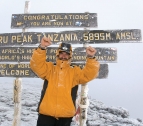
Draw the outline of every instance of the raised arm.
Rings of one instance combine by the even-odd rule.
[[[32,57],[30,61],[30,67],[36,75],[43,79],[45,79],[46,76],[48,76],[52,63],[48,62],[50,63],[46,62],[46,48],[51,45],[51,42],[49,38],[43,37],[40,44],[38,48],[34,50]]]
[[[75,80],[74,84],[76,84],[72,86],[74,86],[78,84],[84,84],[94,79],[98,76],[98,72],[99,72],[100,65],[98,61],[96,61],[95,56],[96,51],[95,48],[94,48],[90,46],[86,48],[86,50],[87,58],[86,63],[83,69],[81,69],[78,67],[76,68],[75,73]]]

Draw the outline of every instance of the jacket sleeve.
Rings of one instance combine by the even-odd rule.
[[[80,84],[84,84],[94,79],[98,76],[100,66],[99,62],[94,59],[90,59],[88,57],[85,65],[83,69],[81,69],[78,67],[76,67],[75,71],[73,87],[76,85]]]
[[[30,63],[30,67],[35,74],[39,77],[43,79],[46,79],[44,78],[49,76],[52,64],[51,62],[46,62],[46,50],[42,50],[38,48],[37,50],[36,48],[33,52],[32,59],[31,57]]]

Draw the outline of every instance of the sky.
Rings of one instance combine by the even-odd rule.
[[[102,44],[91,44],[91,46],[96,47],[113,47],[117,48],[117,63],[109,63],[109,74],[107,79],[95,79],[88,83],[89,87],[89,91],[88,93],[91,97],[100,101],[109,106],[121,106],[129,110],[131,118],[141,118],[143,121],[143,102],[142,98],[143,94],[143,60],[142,56],[143,52],[143,43],[124,43],[106,44]],[[46,0],[31,0],[30,13],[85,13],[83,12],[97,13],[98,27],[90,29],[94,30],[109,30],[140,29],[143,31],[143,0],[77,0],[59,0],[61,1],[55,0],[50,1]],[[11,29],[10,24],[11,26],[11,14],[19,14],[24,13],[25,0],[0,0],[0,33],[10,33],[21,32],[21,29]],[[83,28],[36,28],[32,29],[28,29],[28,31],[43,32],[58,32],[66,30],[83,30]],[[12,80],[16,78],[2,78],[1,76],[0,81],[4,83],[5,79],[10,79]],[[29,83],[35,80],[35,78],[26,79],[28,78],[22,78],[29,81]],[[37,79],[37,81],[39,84],[43,81],[41,79]],[[75,46],[83,46],[81,45],[72,45]]]

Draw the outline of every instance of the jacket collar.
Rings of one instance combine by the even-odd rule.
[[[71,64],[70,60],[66,61],[61,60],[57,59],[56,60],[56,65],[60,67],[60,68],[64,68],[70,66],[70,62]]]

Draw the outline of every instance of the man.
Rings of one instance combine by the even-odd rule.
[[[37,126],[70,126],[70,124],[72,120],[72,118],[75,114],[75,108],[73,98],[71,94],[74,87],[80,84],[84,84],[88,82],[97,77],[99,69],[100,66],[98,60],[97,62],[94,56],[96,52],[96,50],[95,49],[91,47],[87,47],[86,50],[87,55],[87,59],[84,69],[79,69],[81,68],[77,66],[73,67],[70,66],[72,55],[72,48],[70,44],[65,43],[61,43],[57,51],[56,65],[55,65],[51,62],[46,62],[46,48],[51,45],[51,42],[49,38],[45,37],[43,37],[40,44],[38,48],[34,50],[32,57],[30,61],[30,66],[33,71],[41,78],[45,81],[46,85],[44,84],[40,101],[38,109],[39,114],[37,122]]]

